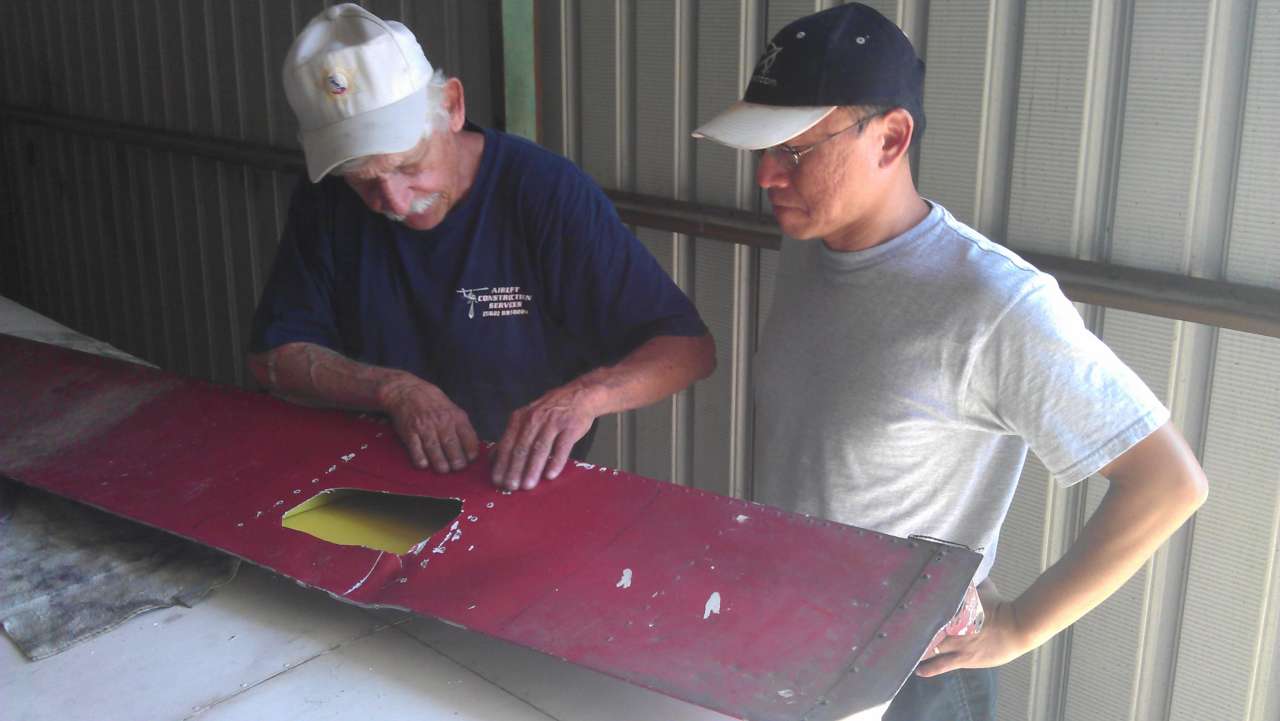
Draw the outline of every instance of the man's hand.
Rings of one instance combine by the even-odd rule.
[[[393,425],[416,467],[425,469],[429,466],[438,473],[461,470],[478,456],[480,443],[467,414],[450,400],[439,388],[418,378],[406,374],[385,384],[378,394],[383,409],[389,414]]]
[[[553,479],[562,472],[574,444],[586,434],[597,415],[591,408],[590,393],[582,384],[571,384],[552,390],[533,402],[513,412],[504,434],[496,448],[492,478],[495,485],[511,490],[534,488],[542,478]]]
[[[551,390],[530,404],[514,411],[493,457],[493,484],[512,490],[535,488],[542,478],[553,479],[562,472],[574,444],[587,434],[593,421],[600,416],[644,406],[664,398],[712,372],[715,366],[715,349],[710,334],[695,337],[659,336],[646,341],[615,365],[598,368],[563,386]]]
[[[985,583],[978,589],[981,599],[984,618],[978,631],[961,635],[948,635],[930,649],[917,667],[916,674],[923,677],[930,677],[961,668],[983,668],[999,666],[1015,659],[1033,648],[1033,644],[1019,628],[1013,603],[1000,598],[991,584]]]
[[[294,402],[312,405],[384,412],[389,415],[415,466],[425,469],[429,466],[440,473],[461,469],[478,456],[479,442],[467,415],[437,387],[406,371],[374,366],[351,360],[332,350],[318,345],[298,342],[282,345],[265,353],[249,356],[249,367],[255,378],[274,394]]]

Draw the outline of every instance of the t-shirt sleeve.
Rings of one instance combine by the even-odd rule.
[[[1009,308],[977,348],[966,401],[999,427],[1023,438],[1061,486],[1071,485],[1095,473],[1169,420],[1169,411],[1128,366],[1084,326],[1082,319],[1051,278],[1044,276]]]
[[[567,166],[553,192],[535,203],[534,217],[541,239],[540,257],[549,311],[565,331],[601,354],[600,362],[615,362],[645,342],[657,336],[701,336],[708,331],[694,306],[639,240],[621,223],[611,202],[590,178],[573,166]]]
[[[304,178],[295,189],[290,205],[289,214],[274,263],[253,318],[250,346],[252,353],[261,353],[290,342],[308,342],[341,351],[340,342],[334,318],[332,299],[334,277],[330,232],[324,228],[320,187],[307,184]]]

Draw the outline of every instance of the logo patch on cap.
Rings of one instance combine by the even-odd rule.
[[[757,64],[753,74],[752,81],[766,85],[777,85],[777,80],[769,76],[773,66],[776,61],[778,54],[782,51],[782,47],[771,41]]]
[[[347,76],[340,71],[335,71],[326,76],[325,81],[326,89],[329,94],[335,96],[340,96],[346,93],[349,87],[349,82]]]

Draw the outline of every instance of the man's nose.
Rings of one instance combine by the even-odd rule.
[[[756,180],[758,185],[764,189],[789,186],[789,170],[783,161],[779,159],[778,154],[767,151],[759,154],[759,160],[756,171]]]
[[[381,201],[386,211],[396,215],[404,216],[408,214],[412,201],[412,193],[406,182],[395,176],[383,176],[379,181],[378,189]]]

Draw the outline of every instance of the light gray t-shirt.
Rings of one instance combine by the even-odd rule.
[[[1064,487],[1090,476],[1167,421],[1170,414],[1145,385],[1090,331],[1052,278],[955,219],[935,203],[926,219],[903,235],[870,249],[849,253],[832,252],[823,242],[784,239],[773,307],[762,334],[756,365],[757,425],[755,501],[899,536],[920,534],[963,544],[985,555],[975,580],[985,579],[994,560],[998,535],[1030,447]]]

